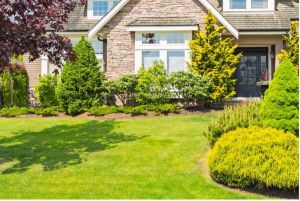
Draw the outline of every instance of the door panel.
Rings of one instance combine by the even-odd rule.
[[[260,95],[260,89],[258,85],[257,87],[257,82],[261,80],[262,80],[264,74],[268,66],[268,48],[240,48],[236,51],[239,53],[242,52],[242,56],[236,70],[235,76],[237,80],[236,85],[237,96],[240,97],[259,97]]]

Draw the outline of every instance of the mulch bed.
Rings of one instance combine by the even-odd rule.
[[[63,113],[60,113],[56,116],[42,117],[44,116],[32,114],[20,115],[16,117],[12,117],[15,118],[20,118],[18,119],[27,118],[80,118],[85,119],[83,118],[91,119],[108,120],[127,119],[129,119],[150,118],[164,116],[173,116],[184,115],[199,114],[203,114],[213,112],[217,112],[221,110],[213,109],[205,109],[200,111],[195,109],[191,110],[182,109],[175,113],[171,113],[164,115],[165,114],[158,115],[154,112],[149,112],[145,115],[132,116],[131,114],[119,113],[115,113],[103,116],[96,117],[87,112],[80,115],[74,117],[67,115]],[[5,117],[0,117],[0,119],[3,118],[7,118]]]

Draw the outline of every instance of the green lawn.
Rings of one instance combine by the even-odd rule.
[[[69,118],[63,119],[54,118],[36,119],[0,119],[0,198],[11,198],[20,199],[24,198],[73,199],[78,199],[82,198],[91,199],[112,198],[119,199],[187,199],[222,198],[240,199],[247,198],[264,198],[263,196],[239,192],[228,189],[211,181],[205,172],[206,168],[201,162],[209,149],[208,142],[203,133],[214,114],[165,117],[116,121],[96,121],[81,119],[73,119]]]

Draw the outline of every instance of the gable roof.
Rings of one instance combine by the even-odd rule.
[[[118,4],[109,11],[89,32],[88,35],[89,38],[91,38],[113,18],[129,1],[130,0],[121,0]],[[224,18],[219,11],[206,0],[198,0],[206,9],[211,11],[214,16],[219,20],[219,22],[225,26],[229,32],[231,32],[235,38],[238,38],[238,31],[234,26],[229,23],[229,21]]]
[[[222,0],[210,0],[213,6],[221,12],[224,17],[235,27],[241,32],[253,31],[262,32],[267,31],[265,32],[272,31],[290,31],[290,20],[295,19],[299,19],[299,0],[276,0],[275,11],[273,12],[267,12],[261,13],[257,12],[253,13],[245,12],[228,12],[222,11]]]

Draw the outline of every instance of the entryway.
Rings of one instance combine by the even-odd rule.
[[[237,64],[237,69],[235,74],[236,80],[237,78],[236,87],[237,97],[261,97],[261,91],[260,87],[257,83],[260,81],[266,81],[269,79],[268,64],[268,48],[258,48],[238,48],[237,53],[242,52],[242,56],[238,65]]]

